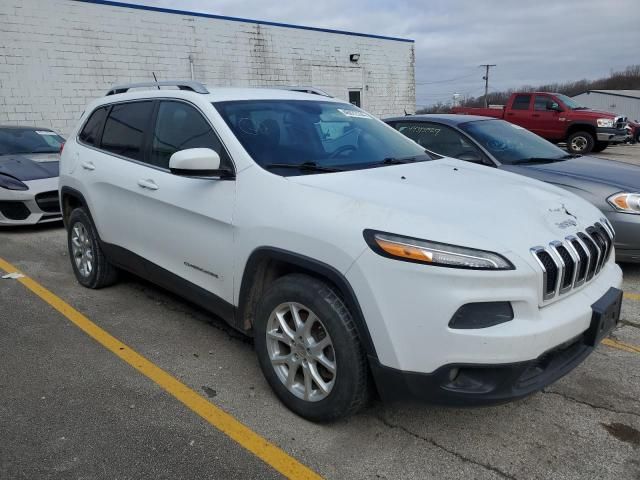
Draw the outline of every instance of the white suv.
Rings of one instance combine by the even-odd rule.
[[[60,193],[73,269],[80,284],[96,289],[114,283],[118,269],[128,270],[197,303],[253,337],[262,372],[279,398],[293,411],[311,420],[328,420],[356,412],[374,390],[385,400],[413,398],[455,405],[482,405],[519,398],[542,388],[579,364],[619,320],[621,271],[613,259],[613,231],[601,212],[585,201],[561,189],[520,176],[425,152],[420,146],[358,108],[325,95],[278,89],[209,89],[195,82],[167,82],[179,89],[155,89],[163,84],[119,86],[89,105],[64,148],[60,172]]]

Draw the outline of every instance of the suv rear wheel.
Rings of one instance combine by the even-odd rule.
[[[342,300],[328,284],[307,275],[291,274],[276,280],[259,303],[255,320],[255,347],[261,368],[268,382],[281,401],[294,412],[312,421],[328,421],[353,414],[367,403],[368,395],[368,374],[365,354],[359,340],[352,316]]]
[[[75,275],[79,283],[88,288],[97,289],[114,284],[117,278],[117,270],[105,257],[99,245],[97,231],[90,217],[83,208],[76,208],[70,215],[68,223],[68,248],[72,266]]]
[[[585,155],[589,153],[593,150],[595,144],[595,140],[593,135],[585,131],[578,131],[571,134],[567,139],[567,150],[571,153],[576,154],[580,154]]]

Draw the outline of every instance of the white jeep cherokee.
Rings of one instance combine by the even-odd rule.
[[[375,388],[383,400],[414,398],[453,405],[479,405],[503,402],[525,396],[560,378],[581,362],[619,320],[621,271],[614,261],[611,226],[595,207],[566,191],[524,177],[432,154],[357,107],[323,95],[283,89],[208,89],[195,82],[164,82],[179,89],[156,89],[157,83],[117,87],[89,105],[65,146],[60,168],[60,193],[72,266],[79,283],[95,289],[114,283],[118,269],[131,271],[200,305],[253,337],[263,374],[279,398],[293,411],[312,420],[328,420],[356,412]]]

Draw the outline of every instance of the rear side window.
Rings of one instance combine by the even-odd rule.
[[[81,132],[79,138],[83,143],[94,146],[99,146],[99,136],[102,130],[107,111],[107,107],[101,107],[94,111],[89,118]]]
[[[528,110],[531,98],[531,95],[517,95],[514,100],[512,107],[513,110]]]
[[[153,108],[153,103],[150,101],[136,102],[114,105],[106,121],[102,138],[101,149],[136,160],[144,160],[144,133],[149,123]]]
[[[209,124],[198,110],[184,102],[168,101],[162,101],[159,107],[152,142],[149,163],[162,168],[168,168],[171,155],[178,151],[193,148],[209,148],[215,151],[220,155],[222,168],[230,168],[229,159],[219,139]]]

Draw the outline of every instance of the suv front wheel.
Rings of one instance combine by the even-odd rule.
[[[68,249],[73,271],[79,283],[88,288],[97,289],[114,284],[117,278],[117,270],[106,258],[99,244],[97,231],[90,217],[83,208],[78,208],[72,211],[68,221]]]
[[[342,300],[330,286],[322,281],[304,274],[290,274],[275,281],[260,302],[254,323],[255,346],[262,371],[268,382],[281,401],[294,412],[312,421],[328,421],[353,414],[367,403],[368,395],[368,374],[365,354],[359,340],[352,316]]]

